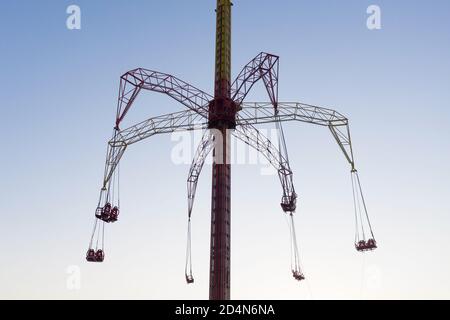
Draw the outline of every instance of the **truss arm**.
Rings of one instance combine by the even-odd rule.
[[[117,138],[110,141],[110,145],[117,147],[121,145],[130,145],[148,138],[156,134],[169,133],[177,131],[187,131],[201,129],[207,127],[207,121],[204,117],[193,111],[189,110],[178,112],[150,118],[142,122],[123,130],[119,130]]]
[[[107,156],[105,166],[104,178],[103,183],[103,188],[106,188],[111,177],[118,164],[124,153],[127,147],[126,145],[122,144],[122,145],[110,142],[108,145]],[[110,140],[116,142],[117,136],[117,132],[115,132],[115,133],[112,140]]]
[[[288,159],[281,155],[279,150],[273,145],[271,141],[267,138],[258,130],[250,124],[238,126],[232,133],[237,139],[245,143],[260,152],[277,171],[283,190],[283,194],[281,203],[282,207],[285,212],[294,212],[296,208],[296,203],[297,195],[294,188],[293,181],[293,174],[288,162]]]
[[[251,102],[247,103],[243,103],[243,108],[239,113],[241,121],[237,123],[240,124],[244,121],[251,124],[258,124],[271,123],[277,121],[299,121],[324,126],[344,126],[348,124],[348,119],[336,111],[330,109],[299,103],[280,102],[277,104],[278,114],[278,118],[274,113],[274,108],[272,102],[268,102],[258,103]]]
[[[355,168],[348,121],[346,117],[334,110],[300,103],[277,103],[277,115],[273,114],[273,102],[268,103],[244,103],[243,108],[239,113],[237,125],[256,124],[260,124],[276,122],[294,121],[298,121],[328,127],[343,153],[346,159],[354,170]]]
[[[115,129],[112,139],[108,143],[103,182],[102,189],[102,193],[108,192],[110,181],[125,151],[129,145],[136,143],[157,134],[181,131],[195,130],[207,127],[207,121],[199,114],[190,110],[178,112],[148,119],[127,129],[121,130]]]
[[[194,158],[192,162],[187,181],[188,201],[188,213],[189,219],[191,216],[194,202],[198,180],[202,170],[206,158],[213,148],[214,146],[214,137],[210,130],[206,130],[204,134],[195,154]]]
[[[277,118],[276,127],[278,131],[278,143],[279,147],[278,156],[281,170],[279,170],[279,175],[284,191],[281,203],[282,208],[286,212],[290,212],[292,217],[292,212],[294,212],[296,208],[296,196],[292,179],[292,171],[290,167],[287,148],[284,136],[284,131],[280,119],[278,105],[278,81],[279,65],[277,61],[276,68],[271,68],[268,72],[263,75],[263,81],[272,104],[275,117]]]
[[[194,282],[194,279],[192,273],[192,261],[191,238],[191,218],[192,212],[196,191],[198,180],[202,170],[206,158],[211,151],[214,147],[214,136],[210,130],[206,130],[203,135],[200,143],[198,147],[191,166],[188,177],[187,181],[188,201],[188,224],[187,243],[186,256],[185,275],[187,283],[190,284]]]
[[[114,145],[110,142],[108,145],[105,164],[103,183],[102,185],[98,207],[102,206],[109,200],[108,198],[110,194],[109,192],[113,175],[127,147],[125,144],[119,145],[121,144]],[[113,134],[112,142],[119,136],[116,129]]]
[[[255,83],[262,79],[267,73],[273,73],[278,83],[278,69],[279,57],[277,56],[262,52],[257,56],[245,66],[239,74],[236,79],[231,86],[231,96],[239,108],[247,95]]]
[[[164,73],[138,68],[125,73],[121,78],[120,83],[116,122],[116,128],[119,128],[120,124],[130,109],[133,103],[141,90],[147,90],[162,93],[167,95],[184,105],[191,110],[201,115],[206,118],[208,114],[208,104],[213,98],[212,96],[180,79]]]
[[[334,126],[330,125],[329,128],[333,136],[338,144],[344,155],[347,160],[351,166],[352,171],[356,171],[354,159],[352,146],[350,133],[349,124],[343,126]]]

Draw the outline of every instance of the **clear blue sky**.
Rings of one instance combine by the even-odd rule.
[[[262,176],[257,165],[233,167],[232,297],[245,299],[374,298],[450,298],[450,167],[450,60],[450,2],[446,0],[424,1],[364,1],[235,0],[233,10],[233,74],[262,50],[281,56],[280,100],[310,103],[335,108],[350,118],[356,158],[380,250],[363,256],[352,248],[354,231],[349,167],[326,129],[296,123],[286,124],[286,136],[297,189],[301,197],[296,222],[307,283],[297,283],[290,276],[288,230],[279,206],[280,186],[276,176]],[[58,0],[35,1],[11,0],[0,3],[1,74],[0,85],[1,126],[0,189],[0,298],[115,298],[202,299],[208,297],[210,166],[206,166],[200,181],[194,215],[194,268],[197,284],[188,288],[183,280],[186,218],[186,178],[189,166],[171,163],[172,142],[170,136],[155,137],[130,148],[122,164],[122,220],[107,229],[107,259],[103,265],[89,265],[84,260],[103,171],[106,143],[113,125],[119,76],[132,68],[143,67],[174,74],[211,93],[213,85],[215,1],[147,0],[114,1]],[[183,109],[169,99],[154,94],[146,96],[130,117],[130,121]],[[82,30],[72,32],[66,28],[66,7],[72,3],[82,7]],[[382,30],[369,31],[366,27],[368,5],[377,3],[382,9]],[[81,267],[81,290],[66,289],[66,269],[73,264]],[[260,89],[250,98],[267,100]]]

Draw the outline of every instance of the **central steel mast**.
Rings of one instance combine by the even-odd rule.
[[[231,168],[229,158],[231,150],[229,146],[230,130],[236,128],[236,105],[231,98],[230,88],[231,78],[231,8],[232,4],[230,0],[217,0],[216,16],[217,14],[215,77],[215,92],[214,97],[209,106],[209,128],[214,132],[214,144],[212,174],[211,234],[210,251],[210,300],[230,300],[230,237],[231,215]]]

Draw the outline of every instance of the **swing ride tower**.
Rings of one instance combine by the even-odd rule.
[[[232,99],[230,90],[231,80],[231,0],[218,0],[216,14],[216,50],[215,73],[215,88],[214,97],[209,106],[209,128],[216,130],[213,153],[212,178],[211,230],[210,253],[210,300],[225,300],[230,299],[230,256],[231,236],[230,232],[231,222],[231,166],[229,162],[230,146],[230,130],[236,128],[236,105]]]
[[[356,228],[354,245],[357,251],[370,251],[377,248],[355,164],[348,119],[336,110],[300,103],[286,103],[278,101],[279,57],[265,52],[260,53],[245,66],[231,83],[231,12],[232,4],[230,0],[217,0],[216,21],[215,83],[213,96],[172,75],[141,68],[134,69],[121,76],[116,117],[112,138],[108,143],[103,182],[95,215],[94,228],[86,257],[88,262],[103,262],[105,257],[104,246],[105,225],[116,222],[120,211],[119,188],[119,163],[128,147],[155,135],[180,131],[203,130],[203,136],[194,156],[187,179],[188,207],[188,223],[185,277],[187,284],[195,283],[192,272],[191,236],[191,224],[192,212],[198,180],[207,156],[212,152],[213,156],[212,172],[209,298],[213,300],[230,300],[231,220],[231,186],[230,143],[231,136],[257,150],[276,170],[282,187],[281,209],[288,216],[291,254],[291,271],[294,279],[300,281],[305,279],[301,269],[293,216],[297,206],[297,198],[282,123],[288,121],[295,121],[328,128],[350,165],[352,182]],[[185,110],[150,118],[125,129],[121,128],[123,121],[139,94],[144,91],[151,91],[166,95],[183,105]],[[270,102],[246,102],[247,95],[258,81],[263,84]],[[259,131],[256,125],[274,123],[278,132],[277,146]]]

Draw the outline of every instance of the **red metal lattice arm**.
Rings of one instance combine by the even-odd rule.
[[[190,110],[178,112],[155,117],[149,119],[123,130],[116,130],[112,138],[108,144],[108,149],[106,159],[103,185],[102,189],[107,189],[110,181],[124,153],[128,146],[148,138],[154,135],[179,131],[187,131],[207,128],[207,120],[199,114]]]
[[[294,212],[296,209],[296,205],[297,195],[295,191],[293,180],[293,173],[290,167],[287,159],[273,143],[251,124],[242,124],[233,131],[233,136],[260,152],[277,171],[283,190],[283,194],[281,202],[283,210],[287,212]],[[240,122],[244,122],[241,118]]]
[[[157,134],[169,133],[177,131],[187,131],[207,128],[207,120],[202,115],[190,110],[177,112],[150,118],[142,122],[125,129],[119,131],[117,138],[110,141],[109,144],[115,146],[126,145],[130,145],[138,142]]]
[[[278,102],[278,111],[279,121],[299,121],[324,126],[344,126],[348,124],[348,119],[338,112],[334,110],[306,104],[295,102]],[[260,124],[276,122],[277,118],[274,113],[272,102],[249,102],[247,103],[243,103],[243,109],[239,113],[240,117],[252,124]],[[237,123],[239,124],[239,119]]]
[[[245,66],[239,74],[236,79],[231,86],[231,94],[232,100],[236,103],[238,107],[242,104],[245,98],[255,83],[262,79],[267,73],[277,70],[278,68],[279,57],[277,56],[262,52],[258,55]],[[275,72],[276,76],[276,81],[278,81],[277,71]]]
[[[274,110],[272,102],[265,102],[261,103],[244,103],[237,119],[237,126],[248,124],[254,125],[277,122],[294,121],[298,121],[328,127],[343,153],[346,159],[354,170],[355,166],[348,120],[345,116],[334,110],[306,104],[281,102],[277,104],[278,115],[274,115]]]
[[[209,129],[204,134],[195,154],[190,168],[188,177],[187,181],[188,201],[188,213],[189,219],[191,216],[194,202],[197,186],[198,180],[202,170],[203,166],[208,155],[212,150],[214,146],[214,136]]]
[[[167,95],[184,105],[191,110],[201,115],[206,118],[208,115],[208,104],[214,97],[182,80],[173,76],[163,73],[142,68],[138,68],[125,73],[121,78],[120,83],[116,122],[116,126],[118,129],[120,124],[130,109],[133,103],[141,90],[147,90],[162,93]]]

